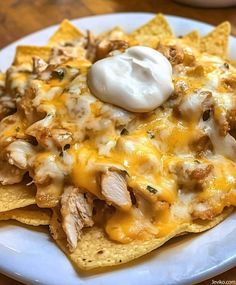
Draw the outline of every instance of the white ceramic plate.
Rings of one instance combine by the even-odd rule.
[[[214,276],[236,266],[236,212],[218,226],[204,233],[197,235],[189,235],[172,241],[133,264],[128,264],[121,268],[114,268],[109,272],[83,276],[76,273],[68,260],[52,241],[45,230],[35,230],[21,226],[15,223],[4,222],[0,223],[0,271],[20,281],[30,284],[65,285],[98,285],[123,284],[128,285],[189,284],[193,284]],[[150,19],[154,15],[143,13],[126,13],[124,14],[114,14],[84,18],[72,22],[82,29],[90,29],[96,32],[101,32],[116,25],[122,25],[128,32]],[[9,66],[13,58],[15,47],[21,44],[34,44],[38,45],[45,44],[50,35],[56,30],[56,25],[28,36],[8,46],[0,52],[0,68],[4,70]],[[213,28],[206,24],[183,18],[168,16],[170,24],[177,35],[182,35],[194,29],[198,29],[203,35]],[[230,53],[232,58],[236,59],[236,54],[233,54],[233,47],[236,48],[236,38],[230,38]]]

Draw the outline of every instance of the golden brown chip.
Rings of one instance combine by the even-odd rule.
[[[172,37],[173,33],[170,26],[165,18],[162,14],[158,14],[150,21],[144,25],[140,27],[130,34],[130,41],[131,43],[136,41],[140,44],[152,47],[154,47],[157,45],[158,41],[164,38]]]
[[[121,27],[118,26],[106,32],[102,33],[99,35],[99,39],[116,40],[125,40],[125,42],[128,38],[128,36]]]
[[[91,65],[91,62],[89,60],[85,59],[85,52],[81,49],[78,48],[77,57],[75,58],[70,59],[70,60],[65,62],[64,65],[67,66],[65,65],[72,67],[79,68],[81,74],[86,74],[88,70],[88,69]],[[62,64],[61,66],[63,66]]]
[[[169,240],[176,236],[184,234],[188,232],[197,233],[205,231],[215,226],[227,217],[232,212],[232,208],[227,208],[223,213],[216,217],[211,221],[197,221],[191,224],[182,224],[168,235],[161,238],[154,238],[144,241],[139,241],[137,240],[127,244],[120,244],[109,240],[102,229],[97,227],[89,228],[84,230],[75,252],[70,253],[66,245],[67,243],[63,232],[58,221],[58,219],[55,215],[51,221],[50,227],[54,238],[59,246],[71,260],[77,270],[89,270],[101,267],[107,267],[129,262],[150,252],[158,248]]]
[[[154,238],[150,240],[142,241],[134,241],[130,243],[126,244],[122,244],[116,243],[108,239],[101,228],[95,227],[88,229],[84,230],[75,252],[70,253],[66,245],[66,239],[61,239],[55,240],[59,246],[66,254],[70,259],[74,265],[77,270],[89,270],[101,267],[105,267],[117,265],[131,261],[148,253],[159,247],[182,231],[184,231],[183,226],[180,227],[167,236],[160,238]]]
[[[32,64],[32,58],[33,56],[37,56],[46,61],[48,60],[51,54],[52,49],[50,47],[42,46],[43,47],[37,46],[19,46],[16,48],[16,52],[13,64],[15,65],[28,64]]]
[[[185,35],[182,39],[183,43],[185,43],[190,46],[195,48],[198,49],[200,45],[200,35],[198,31],[195,30]]]
[[[51,217],[51,211],[48,209],[43,209],[39,208],[35,205],[25,207],[4,212],[0,212],[0,221],[12,220],[16,220],[22,223],[34,226],[45,225],[49,225]]]
[[[35,200],[36,191],[34,187],[30,186],[27,186],[22,183],[19,184],[11,185],[0,186],[0,212],[8,211],[10,210],[19,208],[34,204],[36,203]]]
[[[82,32],[73,25],[67,20],[64,20],[61,24],[57,31],[51,36],[48,42],[49,47],[50,46],[53,46],[61,44],[62,45],[68,42],[74,41],[79,39],[83,36]]]
[[[154,18],[147,23],[135,30],[131,35],[136,36],[142,36],[140,35],[149,36],[156,36],[160,38],[173,36],[173,33],[170,26],[165,18],[162,14],[157,14]]]
[[[200,44],[201,52],[205,52],[222,57],[226,57],[227,55],[228,49],[228,45],[229,37],[231,29],[230,23],[226,21],[219,25],[211,32],[201,39]]]

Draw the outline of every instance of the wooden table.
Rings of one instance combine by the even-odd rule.
[[[182,16],[204,21],[215,25],[226,20],[230,21],[232,25],[232,33],[236,35],[236,8],[212,9],[191,8],[168,0],[110,0],[36,0],[32,1],[28,0],[0,0],[0,48],[28,34],[54,24],[57,24],[65,18],[72,19],[97,14],[101,14],[117,12],[134,11],[151,12],[156,13],[161,12],[167,14]],[[212,279],[215,280],[236,280],[236,268],[231,270]],[[0,285],[19,285],[21,284],[0,274]],[[211,279],[201,283],[201,285],[212,284]]]

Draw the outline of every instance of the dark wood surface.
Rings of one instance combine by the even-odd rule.
[[[167,0],[92,0],[5,0],[0,0],[0,48],[26,35],[51,25],[56,24],[65,18],[72,19],[92,15],[119,12],[130,12],[134,11],[151,12],[156,13],[161,12],[166,14],[182,16],[206,22],[215,25],[226,20],[230,21],[232,28],[232,34],[236,34],[236,7],[220,9],[211,9],[193,8]],[[211,280],[236,281],[236,266],[235,268],[204,282],[200,283],[199,285],[213,284]],[[18,285],[22,284],[0,274],[0,285]]]

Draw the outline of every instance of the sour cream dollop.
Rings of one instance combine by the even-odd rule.
[[[94,63],[91,68],[88,75],[88,85],[93,95],[102,101],[115,105],[132,112],[148,112],[153,110],[163,104],[170,96],[174,89],[172,81],[172,68],[170,62],[159,52],[151,48],[142,46],[135,46],[130,48],[129,48],[123,53],[100,60]]]

